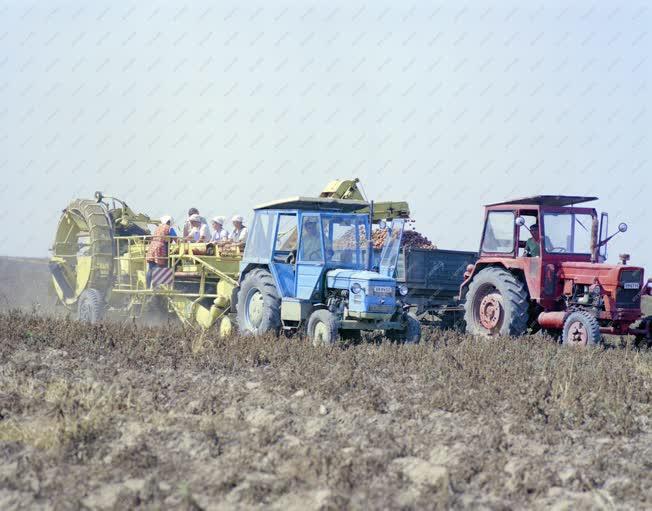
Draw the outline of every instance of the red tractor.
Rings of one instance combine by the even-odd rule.
[[[627,265],[628,255],[621,255],[621,265],[605,264],[607,243],[616,234],[627,231],[627,224],[620,224],[615,234],[608,235],[608,215],[603,213],[599,221],[596,209],[576,206],[597,199],[593,197],[561,196],[536,196],[486,206],[484,227],[478,260],[467,268],[459,297],[465,301],[465,320],[468,333],[487,336],[496,335],[514,336],[543,330],[561,339],[564,344],[586,346],[600,343],[602,334],[635,335],[637,343],[652,341],[652,317],[642,318],[641,296],[651,293],[652,280],[644,282],[644,268]]]

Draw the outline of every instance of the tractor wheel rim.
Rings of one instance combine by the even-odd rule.
[[[319,343],[324,343],[328,341],[328,328],[324,323],[320,321],[315,325],[314,330],[313,336],[315,341]]]
[[[264,306],[262,293],[257,289],[249,294],[247,302],[247,320],[251,329],[255,331],[259,328],[262,321]]]
[[[586,326],[580,321],[575,321],[569,326],[568,335],[569,339],[568,340],[570,344],[575,345],[586,345],[588,341],[588,332]]]
[[[502,296],[496,292],[492,292],[492,293],[485,295],[480,302],[478,312],[480,324],[487,330],[492,332],[500,327],[504,315],[504,311],[502,301]]]

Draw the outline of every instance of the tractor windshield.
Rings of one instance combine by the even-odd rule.
[[[368,230],[368,218],[364,215],[322,215],[322,225],[324,236],[326,262],[333,262],[342,267],[361,268],[365,266],[368,247],[366,234]]]
[[[394,219],[388,229],[387,236],[381,253],[379,269],[380,273],[389,277],[394,277],[398,261],[401,243],[405,222],[403,219]]]
[[[592,223],[594,218],[589,214],[583,213],[581,214],[561,212],[563,213],[544,213],[544,245],[546,253],[558,253],[591,254]]]

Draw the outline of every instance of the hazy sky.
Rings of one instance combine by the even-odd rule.
[[[187,208],[196,205],[205,216],[241,214],[250,217],[254,204],[289,195],[316,194],[334,177],[359,177],[371,199],[410,201],[417,228],[443,248],[478,249],[483,204],[536,193],[598,195],[597,208],[610,211],[612,227],[625,220],[631,228],[610,247],[611,261],[623,250],[652,271],[650,69],[652,6],[645,2],[365,2],[240,2],[4,1],[0,3],[0,145],[2,254],[46,256],[62,208],[74,197],[92,197],[95,189],[124,198],[135,209],[155,215],[170,213],[181,221]]]

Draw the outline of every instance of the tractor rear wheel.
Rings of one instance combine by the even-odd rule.
[[[465,304],[465,320],[467,333],[485,336],[516,336],[524,334],[527,330],[529,301],[527,291],[522,281],[505,269],[494,267],[487,267],[479,272],[473,279],[469,286]]]
[[[562,342],[564,345],[581,347],[599,345],[601,341],[601,336],[599,323],[595,317],[588,313],[583,311],[575,311],[568,315],[564,323],[562,334]]]
[[[269,332],[278,333],[281,326],[281,299],[273,277],[267,269],[257,268],[248,273],[245,277],[238,293],[237,308],[237,320],[239,331],[245,335],[260,335]]]
[[[94,324],[98,322],[103,318],[104,310],[104,305],[102,295],[98,290],[90,288],[83,291],[78,300],[78,321]]]
[[[317,309],[309,316],[307,327],[307,333],[309,338],[314,346],[327,345],[332,345],[336,343],[338,339],[338,331],[339,327],[337,319],[333,313],[326,309]]]

